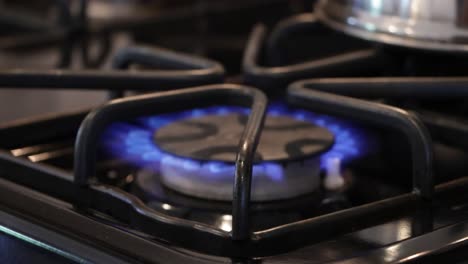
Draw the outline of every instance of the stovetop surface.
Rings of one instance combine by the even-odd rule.
[[[42,263],[92,262],[243,263],[324,263],[458,262],[465,258],[464,245],[467,234],[467,142],[465,54],[428,52],[372,43],[344,35],[321,24],[311,11],[312,1],[259,1],[179,1],[172,3],[145,1],[90,1],[45,1],[41,7],[5,2],[5,11],[14,11],[1,22],[0,81],[1,119],[11,121],[0,125],[0,242],[1,260],[22,264],[32,258]],[[47,116],[36,116],[41,113],[54,112]],[[89,109],[102,101],[103,106]]]

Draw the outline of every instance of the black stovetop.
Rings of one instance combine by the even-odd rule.
[[[468,232],[467,184],[468,112],[464,54],[424,52],[366,42],[326,28],[310,13],[311,1],[181,1],[173,4],[123,1],[118,4],[145,6],[149,15],[138,17],[130,12],[124,17],[96,17],[96,7],[83,1],[44,1],[42,8],[6,3],[6,7],[16,10],[2,22],[1,53],[27,58],[0,70],[1,88],[106,91],[112,100],[97,108],[73,112],[63,112],[0,125],[0,258],[4,262],[23,263],[33,259],[46,263],[82,262],[217,263],[323,263],[459,262],[465,258],[464,245]],[[37,65],[37,58],[47,50],[57,52],[57,65]],[[337,167],[343,183],[335,189],[326,184]],[[131,40],[127,47],[114,47],[122,35]]]

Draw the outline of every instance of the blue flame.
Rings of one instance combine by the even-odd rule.
[[[207,177],[211,178],[222,177],[235,171],[234,164],[219,162],[204,162],[178,157],[162,151],[153,141],[154,133],[160,128],[176,120],[197,117],[214,114],[219,115],[225,115],[233,113],[249,114],[250,109],[241,107],[223,106],[206,108],[139,118],[133,123],[113,123],[104,133],[102,139],[103,148],[114,157],[124,160],[140,167],[151,168],[159,172],[161,164],[168,165],[186,172],[203,170],[207,172]],[[335,143],[329,151],[321,155],[321,167],[325,168],[326,160],[332,157],[338,158],[344,162],[354,159],[362,155],[366,150],[365,144],[368,140],[368,136],[361,130],[342,120],[330,116],[317,114],[301,109],[294,109],[279,103],[268,106],[267,114],[273,116],[285,115],[329,129],[335,136]],[[259,164],[254,164],[253,175],[261,174],[269,177],[274,181],[281,181],[284,173],[282,165],[274,162],[267,162]]]

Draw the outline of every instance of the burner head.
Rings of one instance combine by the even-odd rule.
[[[161,160],[161,165],[160,169],[162,182],[170,188],[185,194],[201,198],[228,201],[232,199],[232,189],[235,171],[234,167],[239,141],[247,120],[247,115],[231,113],[226,115],[208,115],[175,121],[157,130],[154,136],[155,144],[164,151],[176,157],[169,156]],[[314,192],[319,187],[320,154],[330,149],[334,142],[334,136],[328,129],[287,116],[267,116],[255,157],[255,165],[253,170],[252,201],[267,201],[291,198]]]
[[[247,121],[248,116],[241,114],[230,114],[226,115],[212,115],[176,121],[159,129],[155,134],[155,142],[162,150],[177,156],[202,161],[210,161],[235,162],[239,146],[239,141]],[[267,116],[255,157],[255,162],[288,162],[297,160],[302,161],[314,157],[330,148],[334,141],[334,135],[327,129],[308,122],[302,121],[286,116]]]

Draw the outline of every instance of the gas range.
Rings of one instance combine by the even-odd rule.
[[[15,34],[5,33],[2,52],[12,58],[27,51],[31,56],[0,70],[0,88],[66,91],[77,89],[106,92],[109,99],[99,107],[77,111],[61,111],[48,115],[10,122],[0,126],[0,259],[7,263],[28,263],[33,259],[40,263],[359,263],[417,263],[460,262],[466,258],[465,245],[468,234],[468,185],[466,100],[468,79],[464,77],[465,54],[368,40],[342,33],[322,17],[327,9],[310,10],[311,1],[179,1],[171,3],[144,1],[91,2],[81,1],[53,1],[51,11],[37,10],[34,15],[51,18],[52,24],[35,30],[23,17],[35,18],[24,10],[7,18],[8,22],[22,27]],[[57,52],[59,64],[47,66],[35,58],[46,56],[45,50]],[[127,10],[146,10],[141,17],[129,12],[121,12],[123,5],[129,5]],[[117,6],[116,12],[98,12]]]

